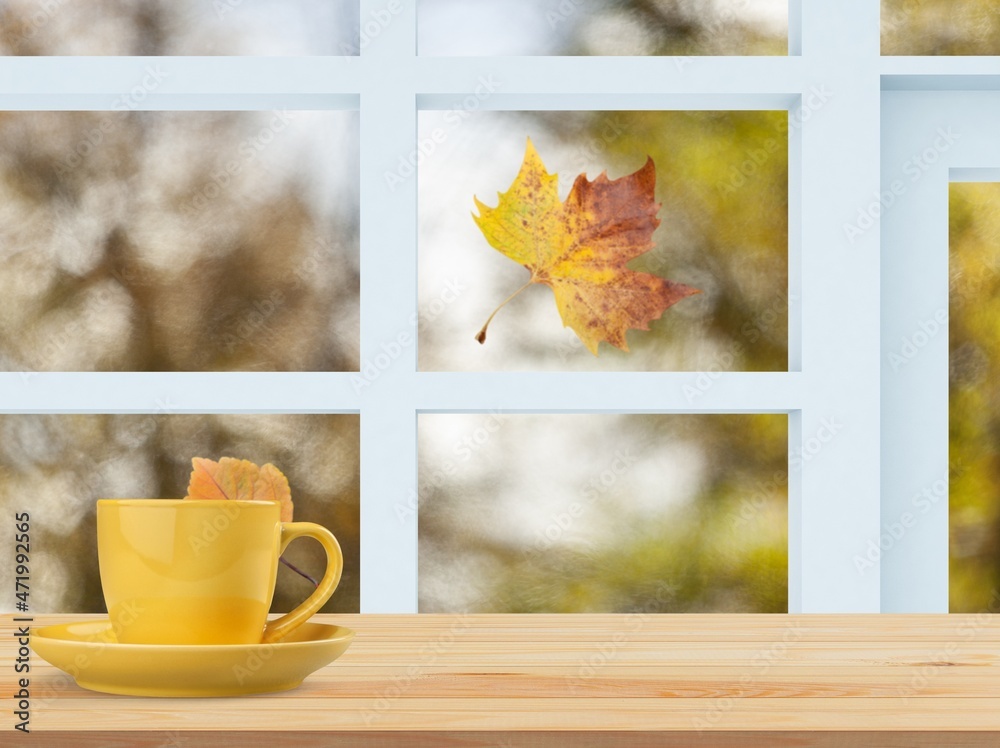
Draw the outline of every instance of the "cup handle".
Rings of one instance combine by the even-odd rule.
[[[325,573],[318,586],[304,602],[290,612],[266,624],[263,632],[262,643],[269,643],[279,641],[303,624],[321,608],[333,594],[339,584],[343,568],[343,555],[338,542],[333,534],[327,529],[317,524],[308,522],[296,522],[292,523],[281,523],[281,535],[279,547],[279,556],[283,553],[291,542],[300,537],[311,537],[319,541],[327,554],[327,565]]]

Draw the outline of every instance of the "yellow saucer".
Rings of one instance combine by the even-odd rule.
[[[121,695],[152,697],[222,697],[281,691],[297,687],[307,676],[338,658],[349,647],[355,631],[343,627],[314,623],[306,623],[275,644],[189,645],[119,644],[108,619],[48,626],[31,632],[30,644],[36,653],[51,664],[73,676],[79,686],[96,691]]]

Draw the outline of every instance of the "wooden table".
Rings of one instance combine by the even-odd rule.
[[[11,615],[0,617],[2,719],[0,743],[42,746],[428,746],[733,746],[877,746],[881,748],[1000,746],[1000,618],[993,616],[607,616],[446,616],[382,615],[320,616],[323,621],[355,628],[357,637],[344,657],[310,677],[299,689],[279,694],[228,699],[147,699],[104,695],[69,686],[56,698],[32,705],[30,737],[12,730],[15,642]],[[32,690],[58,678],[57,671],[32,654]],[[34,627],[96,616],[38,615]]]

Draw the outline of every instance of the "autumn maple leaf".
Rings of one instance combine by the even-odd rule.
[[[602,340],[628,352],[626,333],[629,329],[649,330],[649,323],[661,317],[666,309],[699,290],[650,274],[629,270],[627,262],[653,249],[652,235],[661,222],[656,216],[660,206],[655,200],[655,165],[650,157],[639,171],[616,180],[609,180],[605,171],[593,181],[579,174],[565,203],[558,199],[558,175],[548,173],[529,137],[522,167],[509,191],[499,194],[499,204],[493,209],[474,198],[480,214],[472,216],[492,247],[529,269],[530,280],[499,306],[475,338],[484,344],[488,326],[500,308],[533,283],[551,286],[564,326],[570,327],[595,356]]]

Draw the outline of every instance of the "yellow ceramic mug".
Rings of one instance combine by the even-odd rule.
[[[153,500],[101,500],[97,502],[98,544],[101,583],[109,614],[119,642],[157,644],[246,644],[278,641],[309,619],[330,598],[339,583],[344,561],[338,542],[329,530],[310,522],[281,523],[278,503],[216,500]],[[303,535],[317,539],[327,553],[327,569],[317,589],[296,609],[272,622],[266,620],[273,596],[279,558],[291,541]]]

